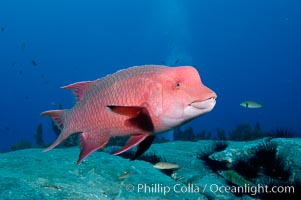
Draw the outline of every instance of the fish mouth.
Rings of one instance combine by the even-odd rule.
[[[206,110],[208,109],[209,110],[213,109],[214,105],[215,107],[216,101],[216,96],[213,96],[205,100],[199,101],[195,101],[189,104],[189,106],[191,106],[197,109]]]
[[[189,121],[199,116],[209,112],[213,109],[216,103],[216,95],[210,95],[209,98],[208,98],[204,100],[200,100],[194,101],[186,106],[185,107],[183,111],[181,110],[183,109],[177,109],[182,111],[177,113],[177,115],[166,116],[162,117],[162,121],[171,128],[179,125]]]

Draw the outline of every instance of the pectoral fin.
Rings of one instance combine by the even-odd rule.
[[[154,130],[154,126],[152,120],[148,111],[146,107],[132,106],[106,106],[109,108],[114,112],[119,114],[128,116],[130,117],[129,119],[125,121],[125,125],[128,126],[133,126],[138,128],[144,131],[151,132]]]
[[[143,107],[135,106],[118,106],[110,105],[106,107],[110,108],[110,109],[115,113],[122,115],[128,116],[130,117],[134,117],[136,116],[142,111]]]

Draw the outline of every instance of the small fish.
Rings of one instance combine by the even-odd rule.
[[[4,32],[5,30],[5,28],[3,27],[1,27],[1,32]]]
[[[179,167],[179,165],[173,163],[163,162],[160,162],[156,163],[153,167],[161,170],[168,169],[178,169]]]
[[[178,59],[175,61],[175,65],[179,63],[180,59]]]
[[[26,43],[24,42],[22,42],[21,45],[20,49],[23,51],[25,51],[26,47]]]
[[[11,64],[12,68],[13,67],[18,63],[15,61],[13,61]]]
[[[131,173],[129,172],[125,172],[125,173],[119,176],[118,175],[118,179],[124,179],[128,177]]]
[[[242,101],[244,102],[240,103],[241,106],[247,108],[259,108],[264,107],[262,105],[254,101]]]
[[[36,61],[34,60],[31,61],[31,62],[33,66],[37,66],[38,65]]]
[[[71,90],[75,95],[77,102],[71,109],[57,110],[52,110],[41,113],[42,116],[49,116],[53,118],[62,129],[61,133],[54,143],[44,150],[47,151],[51,150],[71,135],[75,133],[80,133],[81,152],[77,163],[79,163],[93,152],[104,147],[109,141],[111,137],[120,136],[130,136],[130,138],[125,146],[113,154],[116,155],[122,153],[138,145],[135,155],[132,159],[133,160],[143,154],[151,145],[155,138],[155,135],[170,130],[199,116],[209,112],[214,108],[216,101],[216,94],[202,83],[198,72],[195,68],[190,66],[172,67],[156,65],[146,65],[128,68],[94,81],[87,81],[79,82],[62,87]]]
[[[254,184],[251,182],[247,180],[241,175],[235,171],[233,170],[224,170],[226,171],[222,171],[218,173],[223,177],[224,177],[225,180],[230,182],[236,185],[241,186],[245,186],[245,185],[249,186],[253,186]]]

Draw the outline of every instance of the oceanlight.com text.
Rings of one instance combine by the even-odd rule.
[[[224,186],[216,184],[206,184],[202,186],[197,185],[193,184],[184,185],[179,183],[172,186],[157,183],[155,184],[139,184],[135,185],[131,184],[126,185],[126,189],[128,192],[147,193],[154,193],[158,194],[167,195],[170,193],[203,193],[207,192],[223,194],[223,193],[244,194],[249,194],[255,196],[255,195],[268,193],[275,194],[294,194],[294,186],[270,186],[265,185],[265,186],[259,184],[257,185],[252,185],[246,184],[243,186]]]
[[[270,186],[270,187],[266,185],[264,186],[259,184],[257,185],[250,186],[249,184],[245,184],[244,186],[223,186],[215,184],[211,184],[209,190],[210,192],[215,193],[224,193],[243,194],[248,194],[252,195],[263,194],[267,193],[267,194],[271,193],[272,194],[294,194],[294,187],[292,186]]]

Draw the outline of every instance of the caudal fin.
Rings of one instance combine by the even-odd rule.
[[[61,129],[62,130],[59,136],[54,143],[45,149],[44,152],[48,151],[52,149],[59,144],[65,139],[70,136],[73,132],[65,130],[67,129],[65,128],[64,127],[64,122],[65,114],[66,110],[49,110],[51,111],[46,111],[42,113],[41,112],[41,116],[50,116],[57,124]]]
[[[48,110],[50,111],[46,111],[42,113],[41,112],[41,116],[49,116],[56,122],[58,126],[62,129],[64,128],[64,116],[65,110]]]

